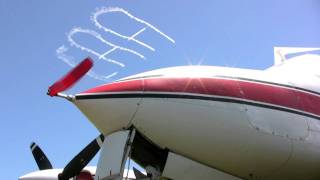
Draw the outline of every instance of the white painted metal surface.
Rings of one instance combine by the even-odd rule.
[[[128,131],[122,131],[116,132],[106,137],[106,139],[103,144],[100,155],[95,175],[95,180],[104,179],[122,179],[122,176],[124,168],[123,164],[125,163],[126,159],[126,157],[124,157],[126,144],[129,137],[130,131],[126,130]]]
[[[19,180],[58,180],[58,175],[64,170],[62,169],[47,169],[49,170],[44,170],[32,172],[27,174],[20,177],[19,176]],[[96,167],[88,166],[84,168],[83,171],[87,171],[94,175],[96,170]]]
[[[23,176],[19,177],[19,180],[55,180],[59,179],[57,178],[59,173],[61,173],[63,169],[48,169],[50,170],[45,170],[32,172]]]
[[[162,176],[176,180],[210,180],[214,179],[219,180],[242,180],[238,178],[226,173],[217,170],[194,161],[174,153],[170,152],[168,156],[168,157],[165,168],[162,174]]]
[[[58,180],[58,174],[62,172],[63,169],[51,169],[49,170],[45,170],[32,172],[27,174],[20,177],[19,176],[19,180]],[[124,175],[122,179],[124,180],[128,180],[135,179],[135,176],[133,170],[130,170],[124,169]],[[94,175],[96,171],[96,167],[93,167],[89,166],[84,168],[85,171],[89,171],[92,175]]]
[[[267,175],[271,173],[277,168],[281,166],[288,159],[291,149],[289,140],[278,138],[275,136],[260,133],[252,127],[244,109],[236,104],[216,102],[206,102],[195,100],[144,99],[139,110],[136,115],[134,121],[135,127],[157,144],[167,148],[192,159],[208,165],[237,175],[241,177],[248,177],[256,172],[260,174]],[[274,158],[269,158],[271,154]],[[264,166],[257,166],[259,164]]]
[[[122,99],[109,99],[107,102],[105,99],[89,100],[74,101],[77,107],[90,119],[95,119],[92,122],[97,128],[100,132],[102,132],[106,135],[110,134],[116,131],[127,128],[138,107],[139,102],[142,98],[131,98],[129,99],[126,98]]]

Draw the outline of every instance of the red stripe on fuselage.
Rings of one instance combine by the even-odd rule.
[[[238,80],[239,79],[209,78],[152,78],[148,79],[140,79],[118,82],[97,87],[89,90],[83,93],[92,93],[97,94],[107,92],[131,92],[135,91],[156,92],[185,93],[189,93],[206,95],[221,96],[237,98],[271,104],[294,109],[314,114],[320,116],[320,97],[319,95],[288,87],[259,82]]]

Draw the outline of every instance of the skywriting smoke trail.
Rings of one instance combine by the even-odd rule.
[[[152,51],[155,51],[155,48],[148,44],[144,42],[137,39],[137,37],[148,29],[152,30],[160,35],[172,43],[176,43],[173,39],[161,31],[157,28],[146,21],[139,18],[131,14],[127,11],[121,8],[117,7],[103,7],[96,10],[91,17],[91,20],[97,28],[99,30],[109,33],[126,41],[132,41],[145,48]],[[146,59],[143,54],[132,49],[121,46],[111,42],[103,37],[103,36],[95,30],[77,27],[70,30],[67,34],[67,39],[71,47],[77,48],[92,55],[97,57],[97,59],[119,66],[123,68],[127,65],[119,60],[112,59],[107,56],[112,53],[118,51],[126,52],[135,56],[141,59]],[[145,25],[140,30],[129,36],[121,34],[109,28],[105,25],[98,21],[101,15],[108,13],[120,13],[124,15],[130,19],[140,24]],[[73,37],[77,34],[85,34],[93,37],[98,40],[105,45],[108,49],[107,51],[102,53],[90,48],[83,44],[78,43]],[[70,49],[64,45],[55,50],[57,57],[70,66],[75,66],[75,62],[73,56],[67,55],[65,53]],[[91,77],[98,80],[106,81],[110,78],[116,76],[119,72],[114,72],[107,75],[100,75],[92,70],[87,74]]]

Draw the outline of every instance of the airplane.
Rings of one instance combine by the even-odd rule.
[[[275,48],[276,64],[264,70],[258,70],[211,66],[188,66],[172,67],[154,70],[123,78],[114,82],[101,85],[74,95],[67,95],[62,93],[80,80],[93,65],[93,61],[88,57],[66,75],[49,87],[48,95],[64,98],[73,103],[95,126],[102,134],[94,140],[62,170],[53,174],[55,179],[77,179],[80,172],[90,172],[91,176],[83,179],[123,179],[126,170],[125,165],[130,158],[146,170],[145,174],[134,168],[135,179],[175,179],[264,180],[311,180],[320,178],[320,73],[320,56],[308,53],[287,59],[279,49]],[[101,147],[101,152],[95,172],[83,169]],[[36,180],[38,171],[22,177],[19,180]],[[287,52],[299,53],[307,49],[283,48]],[[44,163],[49,170],[53,167],[48,163]],[[48,162],[45,158],[36,158]],[[308,50],[320,50],[316,48]]]

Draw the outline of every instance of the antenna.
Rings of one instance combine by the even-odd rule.
[[[279,65],[283,63],[286,59],[286,55],[295,53],[306,52],[320,50],[320,48],[315,48],[297,47],[274,47],[274,65]]]

